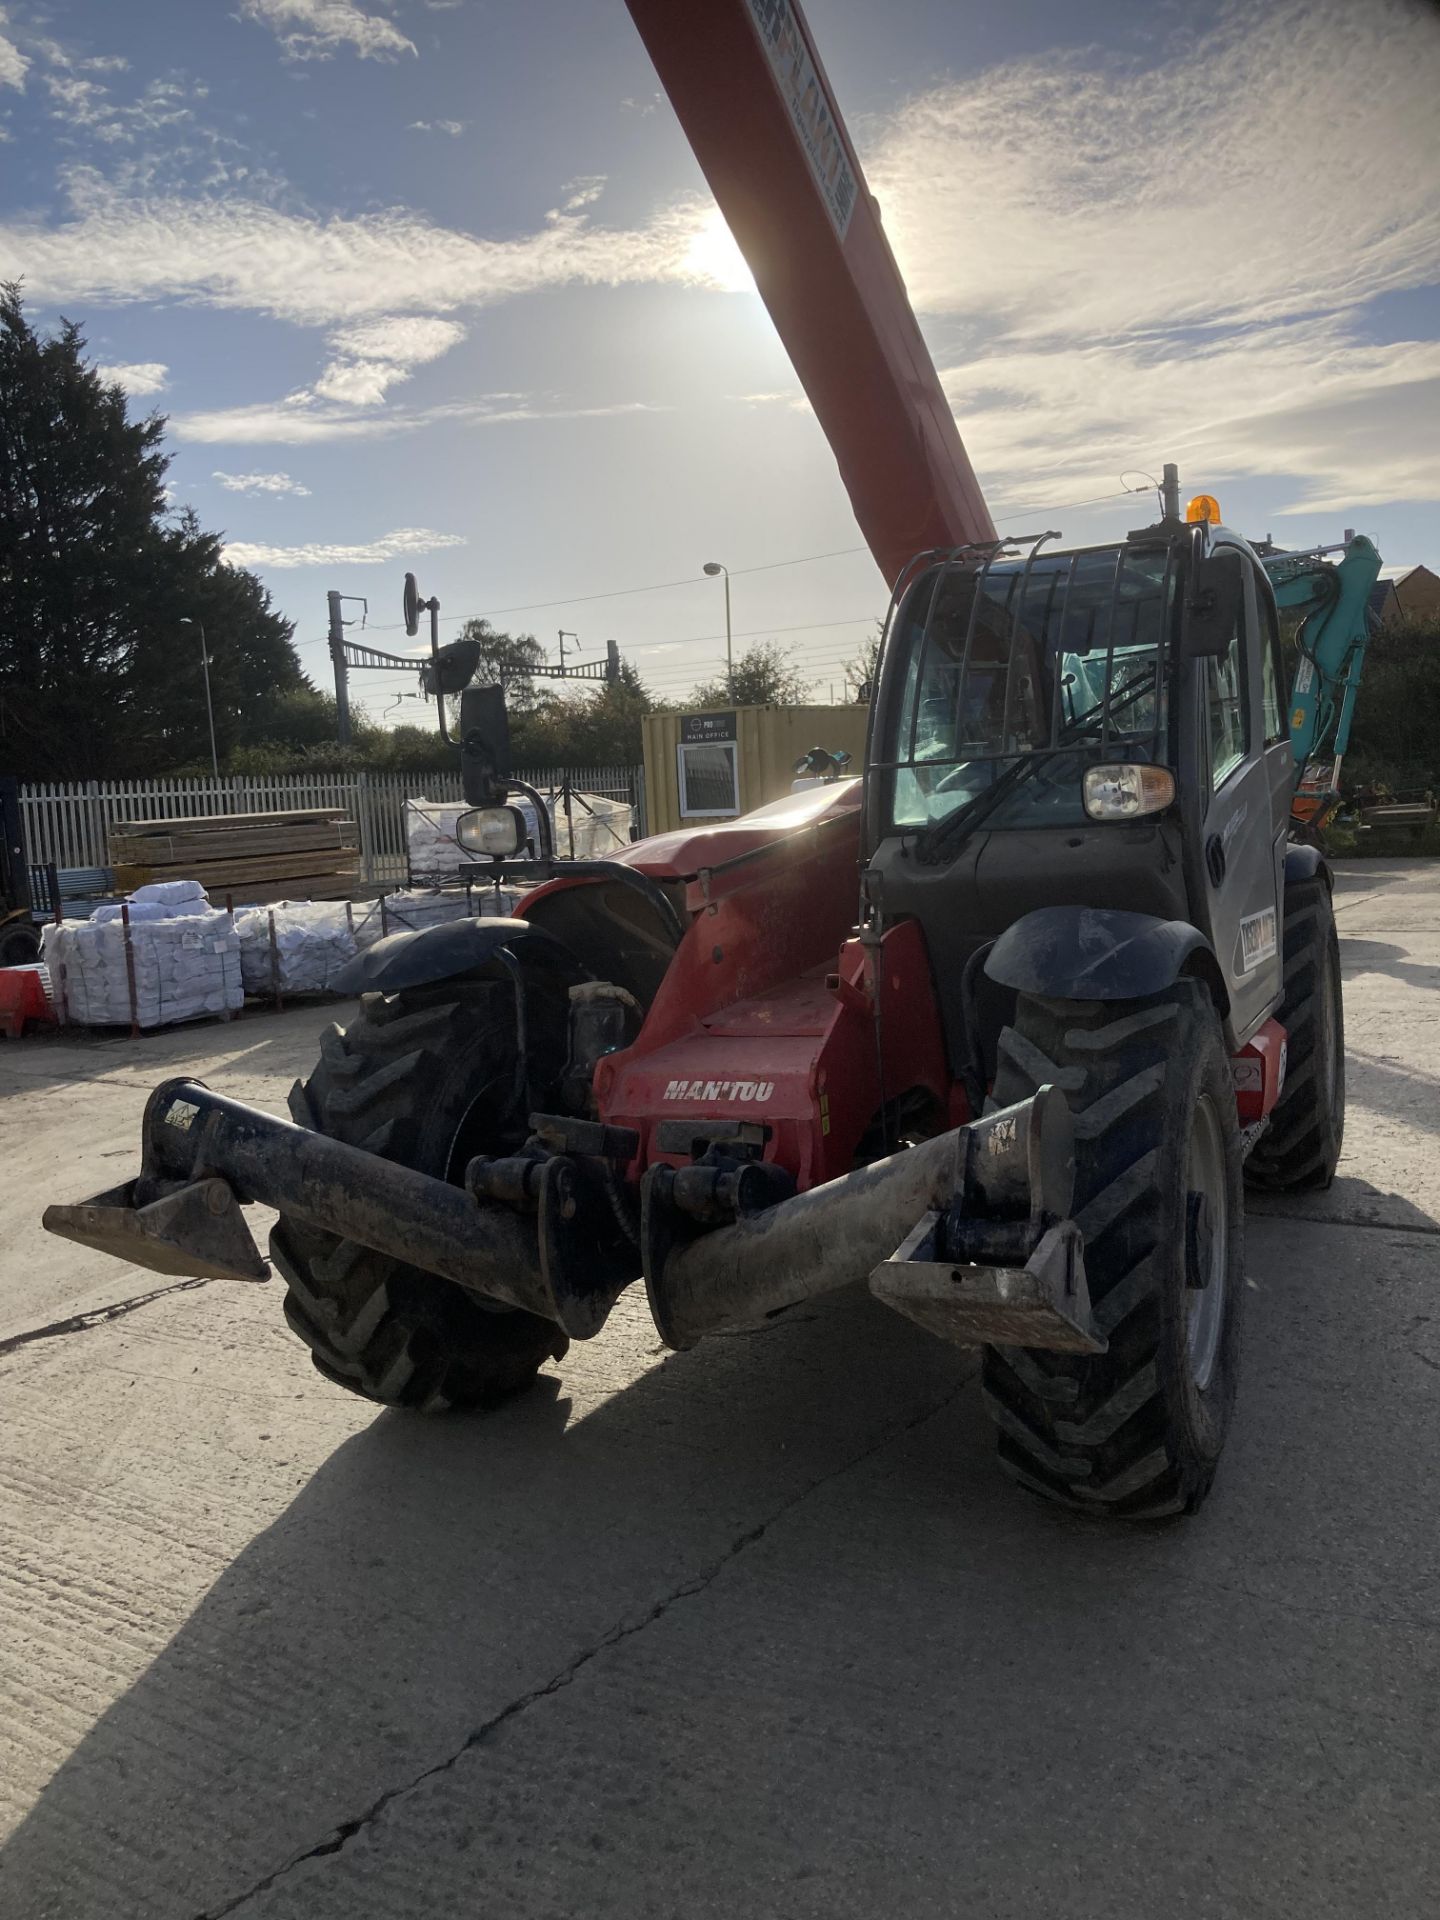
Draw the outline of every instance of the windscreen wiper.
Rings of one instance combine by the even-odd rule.
[[[916,842],[915,856],[922,865],[937,865],[958,855],[975,830],[1023,783],[1055,748],[1032,747],[994,780],[992,784],[949,816],[922,831]],[[1153,661],[1112,699],[1107,696],[1059,730],[1055,745],[1075,743],[1096,720],[1118,713],[1155,686],[1156,667]]]

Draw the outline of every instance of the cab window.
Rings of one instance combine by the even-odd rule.
[[[1207,710],[1212,788],[1218,789],[1244,758],[1246,749],[1246,721],[1241,627],[1239,623],[1225,655],[1208,659],[1206,663]]]
[[[1278,618],[1273,600],[1262,581],[1256,580],[1255,589],[1261,624],[1263,660],[1262,669],[1262,689],[1264,741],[1267,748],[1290,737],[1285,704],[1285,680]]]

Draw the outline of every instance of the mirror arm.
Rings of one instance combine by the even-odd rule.
[[[508,783],[509,790],[517,792],[530,801],[535,810],[537,826],[541,842],[539,857],[543,859],[554,859],[554,843],[549,812],[542,798],[534,788],[523,782],[511,778]]]
[[[445,713],[445,693],[443,688],[439,656],[438,623],[439,604],[438,597],[431,596],[427,603],[430,617],[431,670],[436,700],[440,736],[443,744],[452,749],[458,749],[458,743],[452,741],[448,732]]]

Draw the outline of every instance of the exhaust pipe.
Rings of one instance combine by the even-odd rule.
[[[1046,1086],[1030,1099],[713,1231],[691,1236],[669,1201],[675,1170],[653,1167],[642,1188],[645,1278],[652,1315],[666,1345],[683,1350],[710,1333],[754,1328],[788,1307],[874,1276],[875,1291],[884,1302],[959,1344],[1000,1342],[1102,1350],[1090,1323],[1080,1233],[1068,1217],[1074,1196],[1074,1128],[1063,1093]]]
[[[256,1202],[441,1276],[486,1299],[561,1320],[551,1288],[543,1273],[535,1223],[504,1207],[480,1204],[464,1190],[212,1092],[200,1082],[178,1079],[163,1083],[148,1099],[142,1124],[141,1176],[78,1205],[51,1205],[42,1220],[50,1232],[163,1273],[263,1281],[268,1272],[235,1201]]]

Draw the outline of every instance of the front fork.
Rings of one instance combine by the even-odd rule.
[[[564,1116],[532,1115],[532,1136],[519,1155],[471,1160],[462,1187],[414,1171],[219,1095],[194,1080],[172,1080],[154,1091],[144,1112],[141,1174],[82,1203],[48,1207],[43,1221],[49,1231],[165,1274],[260,1280],[268,1273],[239,1207],[254,1201],[449,1280],[491,1304],[535,1312],[582,1340],[600,1331],[617,1296],[642,1270],[656,1327],[671,1348],[687,1347],[710,1332],[761,1325],[790,1306],[868,1277],[876,1297],[948,1340],[1099,1351],[1104,1344],[1091,1323],[1080,1231],[1070,1219],[1074,1138],[1065,1098],[1054,1089],[788,1199],[772,1167],[729,1162],[702,1139],[691,1168],[654,1165],[641,1183],[639,1207],[625,1175],[641,1144],[633,1131]]]

